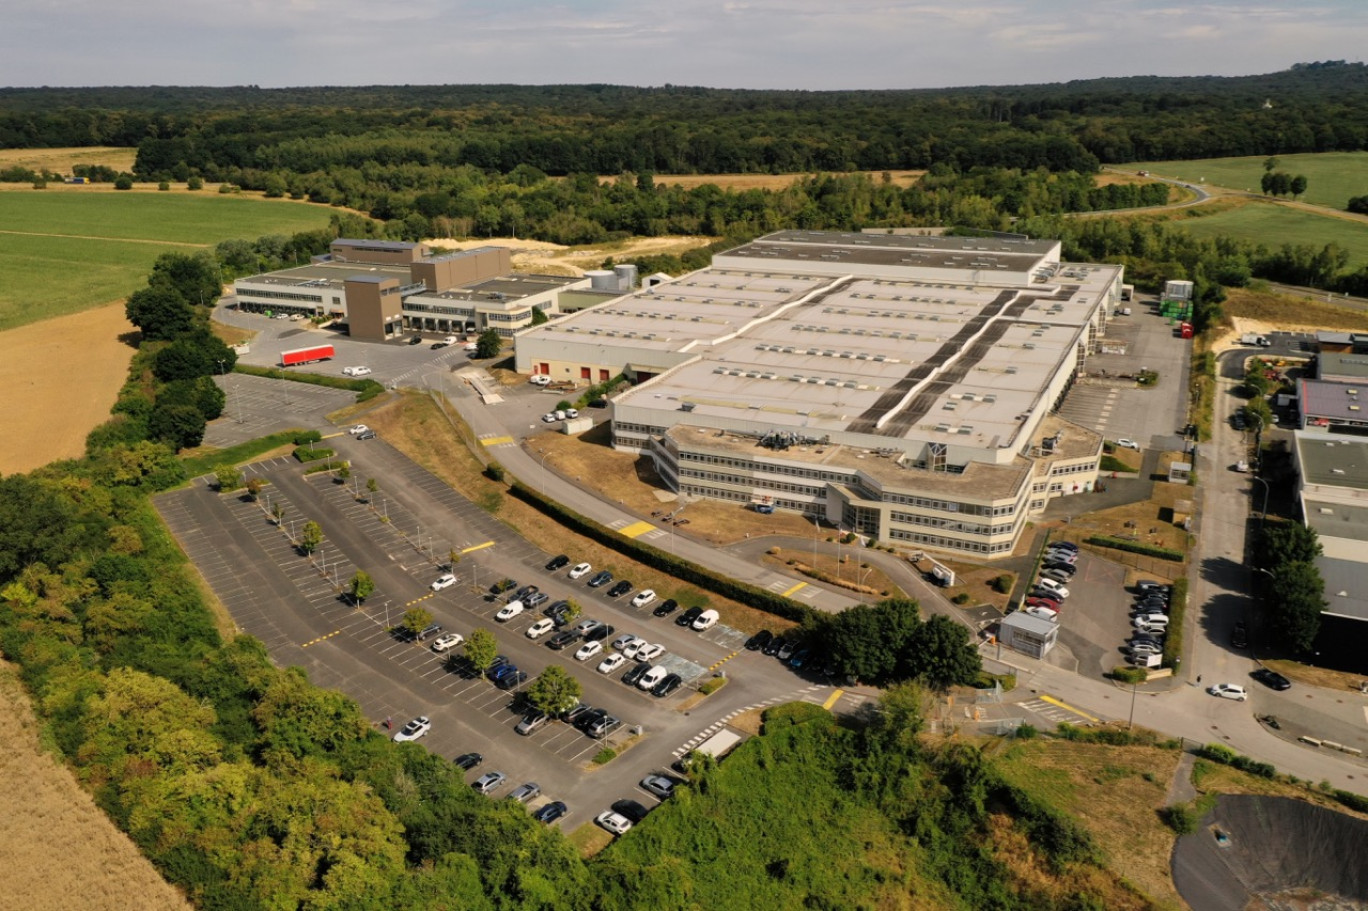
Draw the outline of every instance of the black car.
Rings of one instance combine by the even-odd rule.
[[[1292,685],[1290,681],[1282,675],[1268,668],[1259,668],[1251,673],[1252,677],[1272,689],[1279,691],[1284,691],[1290,689]]]
[[[537,821],[544,823],[549,824],[563,817],[568,811],[567,805],[563,802],[559,801],[555,801],[545,805],[539,809],[533,814],[533,818]]]
[[[510,659],[504,655],[497,655],[486,669],[485,673],[492,679],[497,672],[505,666],[510,664]]]
[[[494,594],[501,594],[517,587],[518,583],[510,578],[506,578],[493,584],[489,590]]]
[[[588,404],[588,407],[601,409],[608,407],[608,400],[601,398],[591,400]]]
[[[757,651],[761,649],[773,639],[773,633],[766,629],[762,629],[750,637],[744,644],[744,648],[751,651]]]
[[[539,587],[535,585],[525,585],[520,588],[511,596],[510,600],[523,600],[539,591]]]
[[[572,644],[576,642],[582,637],[580,633],[573,630],[563,630],[553,635],[547,641],[547,646],[553,650],[563,650]]]
[[[1247,421],[1243,412],[1235,412],[1232,417],[1232,425],[1235,430],[1242,431],[1246,429],[1247,425]]]
[[[621,580],[611,587],[606,593],[608,597],[615,598],[619,597],[632,590],[633,584],[629,581],[625,580]]]
[[[611,582],[614,578],[611,572],[604,570],[597,573],[591,578],[587,584],[591,588],[598,588]]]
[[[474,752],[469,752],[456,757],[452,762],[463,770],[470,770],[480,765],[483,761],[483,757],[480,753]]]
[[[567,621],[570,608],[568,600],[559,600],[551,604],[543,610],[543,614],[551,619],[558,627],[564,625]]]
[[[687,609],[676,618],[675,622],[677,626],[688,627],[702,614],[704,609],[701,607],[695,606]]]
[[[678,608],[678,602],[674,599],[668,599],[653,610],[653,615],[657,617],[663,617],[667,616]]]
[[[367,429],[368,430],[356,435],[355,439],[360,440],[371,440],[376,438],[376,431]]]
[[[418,335],[414,335],[408,340],[408,344],[412,346],[413,345],[421,344],[423,340],[422,336]]]
[[[608,710],[599,708],[592,708],[583,714],[574,722],[574,726],[581,731],[587,731],[589,727],[595,724],[603,718],[608,717]]]
[[[580,703],[560,714],[560,720],[571,725],[576,725],[581,717],[595,710],[593,707]]]
[[[1242,621],[1235,623],[1231,636],[1231,645],[1235,648],[1245,648],[1248,646],[1247,625]]]
[[[683,681],[681,676],[672,672],[662,679],[651,691],[654,696],[658,698],[663,698],[670,695],[682,686]]]
[[[650,662],[643,661],[635,664],[621,679],[623,683],[629,686],[635,686],[651,667]]]
[[[546,565],[546,570],[551,571],[555,571],[560,569],[569,564],[570,558],[566,555],[562,554],[551,559]]]
[[[436,350],[444,348],[449,344],[443,341],[439,341],[434,343],[429,346],[431,350]]]
[[[602,624],[588,630],[584,635],[585,642],[603,641],[614,634],[615,628],[610,625]]]
[[[635,824],[641,822],[649,812],[645,806],[635,800],[623,799],[613,803],[611,807],[613,811],[618,813]]]
[[[514,668],[513,670],[500,676],[494,683],[499,688],[506,691],[514,689],[526,682],[529,678],[528,674]]]
[[[767,656],[776,656],[786,643],[784,636],[775,636],[762,647],[762,653]]]
[[[1065,562],[1058,562],[1052,561],[1044,564],[1042,569],[1046,571],[1053,570],[1063,573],[1070,577],[1076,574],[1078,568]]]

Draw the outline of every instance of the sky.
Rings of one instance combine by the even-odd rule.
[[[8,0],[0,40],[0,86],[229,85],[279,86],[464,83],[678,85],[738,88],[863,89],[1025,84],[1128,75],[1240,75],[1281,71],[1301,61],[1368,58],[1368,0],[1193,0],[1189,3],[1136,0],[670,0],[241,0],[141,0],[125,5],[99,0]]]

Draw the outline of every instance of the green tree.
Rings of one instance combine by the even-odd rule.
[[[261,731],[261,748],[267,752],[282,752],[296,758],[336,752],[365,738],[370,726],[356,702],[341,693],[311,685],[303,668],[291,667],[275,674],[250,712]]]
[[[526,695],[528,702],[541,711],[553,716],[574,706],[581,698],[583,690],[579,681],[562,667],[554,664],[547,667],[527,688]]]
[[[1269,581],[1267,605],[1272,627],[1284,644],[1298,651],[1310,651],[1319,631],[1322,613],[1328,605],[1323,596],[1324,582],[1313,562],[1292,561],[1280,564]]]
[[[133,189],[133,181],[130,175],[125,174],[121,174],[114,180],[114,188],[117,190],[129,190]]]
[[[286,511],[284,506],[279,502],[274,502],[271,507],[271,514],[277,526],[281,524]]]
[[[338,465],[335,471],[335,476],[338,482],[345,483],[351,476],[351,470],[349,465],[345,462]]]
[[[266,481],[259,476],[254,476],[246,480],[244,485],[248,494],[253,500],[257,499],[262,491],[266,486]]]
[[[475,357],[483,359],[497,357],[502,347],[502,340],[497,331],[493,329],[486,329],[477,337]]]
[[[379,491],[379,484],[376,478],[373,477],[368,479],[366,484],[366,488],[371,498]]]
[[[483,674],[490,666],[497,655],[498,649],[497,639],[490,630],[482,628],[476,628],[471,631],[464,644],[465,657],[477,673]]]
[[[813,614],[804,622],[809,641],[817,651],[825,653],[840,674],[875,686],[897,678],[900,658],[911,645],[920,626],[919,607],[916,601],[905,599],[888,599],[873,605],[859,605],[837,614]]]
[[[189,254],[174,252],[161,254],[154,263],[148,282],[150,287],[171,287],[188,303],[212,306],[222,293],[223,278],[218,261],[208,250]]]
[[[187,180],[187,190],[196,191],[203,189],[204,182],[202,178],[198,176],[190,176]]]
[[[195,327],[196,323],[194,310],[178,292],[168,287],[150,287],[134,292],[127,300],[125,310],[128,320],[140,329],[146,340],[170,340],[185,334]]]
[[[1260,567],[1276,572],[1278,567],[1291,563],[1312,563],[1324,552],[1314,529],[1298,522],[1273,522],[1265,524],[1259,537],[1257,552]]]
[[[350,582],[350,593],[355,602],[362,603],[375,591],[375,584],[371,576],[363,570],[357,570]]]
[[[404,613],[402,621],[402,627],[415,637],[424,629],[433,623],[433,615],[423,607],[413,607]]]
[[[177,450],[196,447],[202,442],[206,426],[205,418],[195,407],[187,405],[157,403],[148,417],[148,434],[151,439],[169,444]]]
[[[303,553],[310,554],[321,544],[324,538],[323,530],[317,521],[311,520],[303,524],[300,536],[299,547]]]
[[[1303,175],[1295,175],[1291,180],[1289,186],[1290,192],[1294,198],[1305,193],[1308,183],[1307,178]]]
[[[228,492],[237,489],[242,483],[242,476],[240,470],[234,466],[224,465],[216,469],[214,473],[217,486],[220,491]]]
[[[583,612],[582,606],[575,599],[568,599],[566,605],[564,615],[567,623],[573,622],[579,618]]]
[[[537,326],[547,323],[549,318],[541,307],[534,307],[532,311],[531,326]]]
[[[953,685],[973,683],[982,669],[980,654],[971,640],[969,629],[947,616],[935,615],[922,624],[913,636],[910,646],[902,655],[903,678],[915,678],[933,688],[943,689]]]

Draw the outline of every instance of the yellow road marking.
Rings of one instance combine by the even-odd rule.
[[[1094,723],[1100,723],[1100,719],[1091,715],[1056,698],[1043,693],[1040,697],[1041,700],[1065,709],[1086,718]]]
[[[463,549],[460,553],[464,554],[483,549],[494,546],[495,542],[491,540],[480,544],[471,546]]]
[[[837,688],[832,693],[828,699],[823,704],[824,709],[830,710],[832,707],[840,698],[844,693],[843,689]]]
[[[301,648],[306,648],[326,640],[340,634],[341,630],[340,629],[328,634],[305,643],[301,645]]]
[[[653,530],[655,526],[648,522],[644,521],[639,521],[620,530],[620,533],[629,538],[635,538],[649,531]]]
[[[707,669],[711,671],[715,669],[733,658],[739,654],[739,650],[737,650],[716,662]]]
[[[506,435],[504,436],[493,437],[480,440],[481,444],[486,447],[489,447],[513,442],[513,438]]]
[[[429,592],[428,594],[421,596],[406,603],[405,607],[419,603],[435,596],[435,592]]]
[[[330,439],[347,435],[343,432],[339,431],[339,432],[323,435],[320,439]]]
[[[781,593],[781,596],[787,597],[806,587],[807,583],[803,581],[800,581],[785,591]]]

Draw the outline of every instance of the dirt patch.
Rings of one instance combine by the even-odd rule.
[[[763,558],[764,563],[781,571],[788,570],[825,581],[872,601],[887,597],[904,597],[904,592],[874,564],[861,560],[859,547],[853,545],[842,553],[839,563],[834,554],[801,549],[772,548]],[[832,534],[823,534],[822,540],[832,540]]]
[[[67,769],[40,748],[38,724],[14,666],[0,662],[0,742],[6,746],[0,752],[0,816],[6,823],[0,830],[0,854],[6,858],[5,873],[0,879],[0,907],[41,911],[79,907],[86,909],[188,909],[192,907],[175,889],[166,883],[127,837],[112,824]]]
[[[0,149],[0,167],[22,167],[41,173],[45,168],[52,173],[70,174],[74,165],[104,165],[119,171],[131,171],[137,155],[137,148],[111,147],[81,147],[75,148],[25,149]],[[15,186],[28,187],[20,184]]]
[[[227,345],[232,346],[247,344],[258,335],[258,331],[244,329],[224,324],[211,319],[210,324],[213,334]]]
[[[490,245],[504,246],[512,250],[511,258],[514,270],[528,273],[582,276],[586,270],[599,269],[607,258],[622,260],[641,255],[678,254],[713,242],[716,238],[704,236],[634,237],[621,242],[577,247],[568,247],[548,242],[514,238],[490,238],[462,241],[444,238],[427,239],[423,242],[435,249],[461,250]]]
[[[709,184],[715,185],[722,189],[739,191],[752,189],[775,190],[783,189],[800,180],[819,175],[807,173],[789,173],[785,174],[719,174],[653,175],[653,181],[657,186],[674,185],[689,189]],[[926,172],[921,170],[861,171],[876,182],[882,182],[884,173],[888,174],[895,186],[908,187],[916,183]],[[611,183],[618,178],[604,178],[603,183]]]
[[[135,350],[127,340],[137,330],[126,320],[122,301],[82,312],[19,327],[0,334],[7,355],[0,362],[0,385],[7,393],[0,401],[0,424],[6,431],[0,438],[0,473],[26,472],[55,460],[82,456],[87,433],[108,418]]]
[[[1321,297],[1257,291],[1232,287],[1222,307],[1231,321],[1231,328],[1224,331],[1212,341],[1212,349],[1218,351],[1238,345],[1238,337],[1245,333],[1267,334],[1275,331],[1312,332],[1325,330],[1368,331],[1368,313],[1337,306]],[[1250,353],[1255,354],[1258,350],[1250,348]]]

